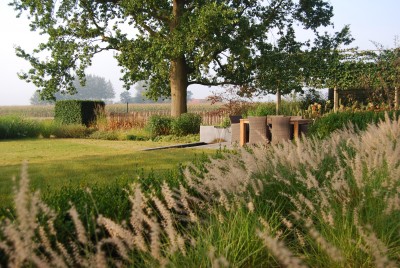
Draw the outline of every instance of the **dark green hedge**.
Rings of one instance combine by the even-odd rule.
[[[201,116],[197,114],[185,113],[174,119],[171,123],[171,130],[174,135],[179,136],[183,136],[191,134],[198,134],[200,131],[200,127],[202,120]]]
[[[200,131],[200,127],[202,119],[200,115],[196,114],[185,113],[175,118],[168,116],[154,115],[150,117],[146,126],[148,131],[149,131],[152,138],[159,136],[168,135],[172,134],[178,136],[183,136],[191,134],[198,134]]]
[[[105,104],[103,101],[92,101],[70,100],[66,100],[64,101],[57,101],[55,105],[55,120],[60,123],[65,124],[82,124],[88,126],[96,120],[96,116],[100,110],[104,112]]]
[[[169,135],[171,132],[171,123],[173,120],[173,118],[169,116],[155,115],[154,115],[149,118],[146,127],[150,134],[152,138],[163,135]]]
[[[308,131],[308,135],[315,136],[322,139],[327,137],[333,132],[338,129],[342,129],[346,126],[351,122],[358,130],[365,130],[369,124],[373,123],[376,124],[381,120],[385,120],[385,112],[363,111],[365,112],[347,112],[331,113],[324,116],[315,120],[315,122],[310,126]],[[389,111],[388,114],[391,119],[398,118],[400,114],[400,111]]]

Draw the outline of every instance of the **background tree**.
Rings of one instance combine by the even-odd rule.
[[[371,82],[371,75],[373,54],[368,51],[360,51],[355,48],[345,49],[341,48],[342,44],[350,44],[353,40],[349,34],[349,28],[345,27],[345,29],[338,33],[333,37],[326,34],[319,36],[316,40],[316,49],[313,49],[306,53],[305,59],[309,62],[308,66],[305,70],[304,75],[306,85],[312,88],[328,88],[334,90],[334,111],[337,111],[339,106],[339,90],[359,89],[368,87]]]
[[[333,9],[328,0],[275,0],[267,1],[245,0],[229,0],[225,1],[207,0],[188,1],[184,0],[150,0],[146,1],[132,0],[58,0],[44,0],[40,1],[24,0],[12,0],[11,4],[19,13],[26,12],[31,19],[31,30],[47,34],[49,40],[41,45],[32,53],[28,53],[21,48],[17,48],[17,55],[29,61],[33,68],[26,73],[20,74],[21,78],[33,83],[41,90],[41,95],[51,99],[58,90],[73,91],[73,79],[76,74],[84,83],[84,72],[94,55],[105,50],[114,50],[123,74],[122,78],[126,88],[141,80],[149,81],[147,95],[154,99],[165,97],[171,97],[171,115],[176,116],[187,111],[186,99],[188,86],[194,84],[210,86],[227,85],[236,85],[254,87],[260,45],[272,44],[271,33],[277,41],[296,25],[302,25],[306,30],[316,31],[318,27],[330,25]],[[50,53],[51,57],[44,61],[39,57]],[[128,25],[132,26],[131,30],[124,31]]]
[[[156,99],[154,98],[150,98],[146,95],[146,91],[148,87],[148,83],[145,81],[140,81],[136,83],[133,89],[135,92],[132,101],[134,103],[159,103],[168,102],[168,99],[162,98],[160,97]]]
[[[187,92],[187,101],[189,101],[193,99],[193,92],[189,90]]]
[[[286,35],[279,40],[275,47],[268,44],[261,46],[261,55],[258,60],[257,69],[258,72],[256,86],[262,94],[276,94],[276,113],[279,114],[282,94],[287,94],[293,91],[297,92],[302,91],[303,83],[302,74],[303,62],[301,62],[302,51],[301,48],[303,44],[295,40],[295,31],[291,27],[287,29]]]
[[[38,91],[35,91],[31,97],[30,100],[30,104],[33,105],[50,105],[55,103],[55,101],[49,100],[41,99],[40,94]]]
[[[123,103],[133,103],[134,101],[133,102],[133,98],[130,93],[130,92],[126,90],[127,91],[122,92],[120,95],[120,102]]]
[[[74,91],[69,91],[63,90],[54,94],[54,99],[47,100],[42,98],[41,92],[37,91],[33,95],[30,100],[32,104],[44,104],[53,103],[57,100],[96,100],[111,101],[115,96],[115,92],[113,87],[110,81],[106,81],[106,79],[102,77],[94,75],[87,75],[86,78],[85,84],[83,87],[80,83],[78,77],[73,81]]]
[[[400,98],[399,94],[400,86],[400,47],[396,37],[395,45],[395,49],[385,49],[380,43],[374,42],[375,45],[378,51],[375,53],[374,62],[374,67],[372,72],[374,76],[374,83],[375,93],[379,93],[382,89],[383,90],[388,102],[389,106],[391,106],[392,100],[394,97],[394,108],[399,110]]]

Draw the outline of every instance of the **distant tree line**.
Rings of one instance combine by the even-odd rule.
[[[147,85],[146,81],[140,81],[135,84],[135,85],[133,89],[134,93],[135,94],[131,95],[130,90],[126,90],[120,94],[120,102],[123,103],[169,103],[172,101],[168,98],[159,98],[155,101],[151,99],[146,96]],[[187,101],[191,100],[193,98],[193,94],[190,90],[187,93]]]
[[[54,96],[56,100],[48,100],[42,99],[40,90],[35,92],[30,99],[30,103],[33,105],[42,105],[53,104],[57,101],[62,100],[102,100],[108,103],[112,102],[115,96],[115,92],[112,83],[103,77],[92,75],[88,75],[86,78],[86,83],[82,86],[77,78],[73,81],[76,92],[72,94],[66,91],[57,92]],[[126,90],[120,94],[120,103],[166,103],[170,102],[170,99],[164,99],[160,98],[156,101],[150,99],[146,97],[146,81],[140,81],[130,90],[135,92],[134,93],[133,97],[130,92]],[[188,100],[192,99],[193,93],[188,90],[187,99]]]
[[[76,91],[71,93],[67,91],[61,91],[54,94],[55,100],[102,100],[106,102],[111,102],[115,96],[115,92],[112,83],[104,78],[99,76],[93,75],[87,75],[85,84],[81,85],[77,77],[73,82]],[[53,100],[46,100],[42,98],[40,91],[36,91],[30,99],[30,103],[34,105],[39,105],[52,104],[56,102]]]

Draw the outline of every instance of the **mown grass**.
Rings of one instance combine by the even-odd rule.
[[[194,149],[171,149],[156,151],[141,151],[142,149],[172,144],[168,142],[109,141],[99,140],[77,139],[33,139],[31,140],[18,140],[0,141],[0,198],[1,206],[10,205],[12,190],[11,178],[19,174],[21,163],[27,160],[29,164],[29,170],[33,188],[48,191],[58,190],[64,187],[82,187],[94,185],[104,186],[118,182],[132,181],[141,174],[153,172],[155,177],[180,164],[191,160],[204,153],[210,155],[211,151],[202,151]]]

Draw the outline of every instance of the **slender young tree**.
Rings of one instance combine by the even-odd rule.
[[[187,89],[189,85],[196,84],[211,86],[226,85],[253,86],[257,75],[257,63],[261,53],[259,47],[275,43],[297,24],[314,31],[321,26],[328,26],[333,15],[333,9],[328,0],[272,0],[268,1],[248,0],[145,0],[43,0],[39,1],[25,0],[12,0],[11,4],[19,14],[26,13],[31,20],[30,26],[32,30],[48,36],[47,42],[41,44],[32,53],[24,51],[21,47],[17,48],[17,55],[29,61],[33,68],[19,77],[33,83],[40,89],[42,97],[51,98],[59,90],[73,91],[73,78],[76,74],[84,84],[85,69],[89,66],[94,55],[106,50],[113,50],[118,63],[122,69],[122,79],[127,89],[136,82],[143,80],[150,81],[147,95],[156,99],[161,96],[171,97],[171,115],[176,116],[187,111]]]
[[[120,102],[123,103],[131,103],[133,102],[133,98],[130,94],[130,92],[125,90],[124,92],[120,93]]]
[[[262,46],[260,50],[261,52],[257,66],[257,79],[256,86],[262,94],[276,94],[276,113],[279,114],[281,102],[281,95],[287,94],[293,91],[300,92],[303,86],[302,71],[303,71],[302,52],[301,48],[303,44],[295,40],[295,33],[293,28],[289,28],[285,37],[280,39],[276,46],[272,47],[268,46]]]

